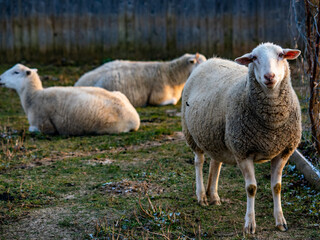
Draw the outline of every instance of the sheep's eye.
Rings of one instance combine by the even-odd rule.
[[[19,74],[19,72],[18,71],[14,71],[13,74]]]
[[[280,53],[278,54],[279,58],[283,58],[284,56],[284,54],[282,53]]]
[[[254,56],[252,58],[253,61],[257,60],[257,58],[258,57]]]

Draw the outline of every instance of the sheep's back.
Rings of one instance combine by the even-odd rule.
[[[135,107],[142,106],[147,104],[154,84],[162,81],[162,77],[161,73],[159,69],[159,63],[153,62],[145,62],[123,61],[115,61],[106,64],[89,73],[81,78],[79,80],[76,84],[76,86],[94,86],[103,88],[110,91],[119,91],[126,95],[126,96]],[[84,80],[86,76],[87,80]]]
[[[248,68],[240,65],[231,61],[218,58],[212,58],[200,65],[192,72],[189,78],[186,83],[185,87],[184,94],[189,96],[196,95],[201,95],[205,96],[225,92],[233,86],[240,81],[245,81],[245,76],[248,72]]]
[[[96,133],[100,134],[105,133],[120,132],[124,130],[120,128],[132,120],[139,125],[139,116],[128,100],[124,101],[125,96],[120,97],[116,94],[106,91],[103,89],[92,87],[51,87],[43,90],[40,97],[42,101],[39,101],[41,110],[38,112],[50,118],[50,120],[55,126],[59,134],[66,135],[78,135]],[[104,130],[109,129],[108,132]]]
[[[74,86],[96,86],[94,85],[98,82],[108,69],[112,69],[116,67],[120,61],[116,60],[116,61],[109,62],[102,65],[82,75],[75,84]]]

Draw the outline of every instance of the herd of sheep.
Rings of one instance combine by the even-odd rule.
[[[140,119],[135,107],[151,105],[161,105],[176,104],[181,98],[182,128],[187,143],[195,154],[196,192],[198,201],[201,205],[214,204],[221,204],[217,189],[219,176],[222,163],[238,165],[244,177],[247,196],[247,208],[245,218],[244,232],[254,234],[256,228],[254,204],[257,187],[254,170],[254,164],[271,160],[271,188],[273,197],[275,224],[282,231],[287,231],[287,224],[282,211],[280,194],[281,190],[282,171],[290,156],[296,149],[301,137],[301,116],[299,102],[291,84],[290,71],[287,60],[296,59],[300,54],[299,50],[282,48],[272,43],[263,43],[248,53],[232,61],[219,58],[212,58],[208,60],[201,54],[186,54],[172,61],[160,62],[116,61],[107,63],[85,74],[72,86],[43,88],[36,69],[17,64],[0,76],[0,86],[15,89],[19,96],[30,125],[29,132],[38,131],[47,134],[74,135],[120,133],[139,130]],[[211,158],[207,188],[204,187],[202,171],[205,153]]]

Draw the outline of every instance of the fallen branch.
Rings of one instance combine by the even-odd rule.
[[[320,190],[320,172],[303,156],[297,149],[290,158],[290,161],[294,163],[299,171],[305,176],[306,180],[312,184],[316,189]]]

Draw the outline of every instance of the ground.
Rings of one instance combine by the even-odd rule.
[[[14,91],[2,88],[0,94],[0,239],[111,239],[119,237],[119,239],[300,239],[320,239],[320,212],[320,193],[307,183],[302,175],[289,163],[285,168],[283,174],[282,203],[289,230],[285,232],[279,232],[274,225],[272,195],[270,188],[270,163],[256,165],[256,174],[258,185],[256,208],[257,233],[252,236],[243,236],[242,231],[246,206],[246,196],[242,174],[236,166],[223,165],[219,182],[219,193],[223,203],[219,206],[203,207],[197,204],[195,192],[195,177],[192,153],[187,145],[181,132],[180,115],[180,103],[176,106],[137,108],[141,119],[141,128],[136,132],[99,136],[63,137],[29,133],[27,120],[22,110],[18,96]],[[74,66],[64,67],[31,65],[30,67],[38,67],[44,86],[61,85],[65,86],[72,85],[82,73],[90,70],[93,66]],[[208,160],[204,166],[205,180],[208,174]],[[1,64],[0,73],[11,66]]]

